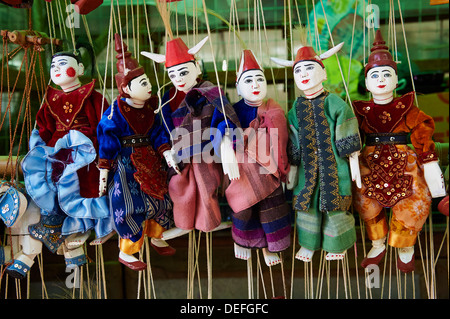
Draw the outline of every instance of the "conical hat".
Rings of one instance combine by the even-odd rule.
[[[237,78],[236,82],[238,82],[243,73],[250,70],[263,70],[256,58],[251,50],[243,50],[240,61],[240,65],[237,74]]]

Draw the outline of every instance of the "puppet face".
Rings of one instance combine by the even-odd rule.
[[[84,74],[84,67],[82,63],[78,63],[76,59],[70,56],[66,56],[55,56],[52,60],[50,71],[50,75],[53,82],[57,85],[63,87],[67,87],[78,82],[78,77]]]
[[[135,100],[144,101],[148,100],[151,96],[152,88],[150,81],[147,75],[143,74],[133,79],[129,82],[127,86],[123,87],[124,92],[128,94],[130,98]]]
[[[378,66],[380,67],[375,67],[369,70],[366,76],[366,89],[376,96],[379,95],[383,95],[392,93],[396,89],[398,82],[398,77],[395,71],[392,67],[388,66]]]
[[[197,63],[193,62],[187,62],[168,68],[168,75],[170,79],[174,85],[178,90],[186,93],[192,89],[197,83],[197,78],[201,73],[200,69]]]
[[[237,93],[245,100],[251,102],[257,102],[262,101],[265,97],[267,93],[267,82],[263,72],[260,70],[250,70],[243,73],[236,85]]]
[[[327,78],[326,72],[324,68],[318,63],[313,61],[301,61],[294,65],[294,79],[297,86],[301,91],[308,92],[319,90],[322,88],[322,84]]]

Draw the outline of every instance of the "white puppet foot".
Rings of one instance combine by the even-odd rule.
[[[298,251],[295,256],[295,258],[301,261],[307,262],[311,262],[314,254],[314,251],[308,249],[304,247],[301,247]]]
[[[65,243],[68,249],[73,249],[83,245],[90,235],[90,229],[89,231],[82,233],[75,233],[70,235],[65,239]]]
[[[240,246],[235,243],[234,245],[234,249],[235,257],[238,259],[245,260],[249,260],[251,256],[251,249]]]
[[[175,227],[173,228],[172,228],[163,232],[161,238],[161,239],[166,240],[168,240],[182,236],[190,232],[192,230],[186,230]]]
[[[281,259],[277,253],[269,252],[267,248],[264,248],[262,249],[264,258],[266,265],[270,267],[278,264],[281,263]]]
[[[114,235],[116,233],[113,231],[111,232],[105,236],[98,238],[95,239],[90,242],[90,245],[100,245],[104,243]]]
[[[398,249],[398,251],[397,268],[401,271],[405,273],[409,273],[413,271],[414,271],[415,267],[414,252],[414,246],[409,246],[411,247],[407,247]]]
[[[327,255],[325,257],[326,260],[343,260],[345,256],[345,251],[342,253],[327,253]]]
[[[151,242],[150,243],[151,245],[159,255],[166,256],[171,256],[175,254],[176,250],[176,249],[172,247],[164,240],[163,239],[151,238]]]

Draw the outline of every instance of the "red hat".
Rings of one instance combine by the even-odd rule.
[[[294,62],[294,67],[298,62],[305,61],[314,61],[318,63],[324,68],[324,65],[322,61],[311,46],[304,46],[300,48],[299,48],[297,52],[295,61]]]
[[[372,48],[371,49],[371,53],[368,59],[368,62],[365,67],[365,76],[371,68],[381,66],[388,66],[392,67],[397,74],[397,63],[393,59],[391,54],[388,50],[388,48],[385,44],[379,28],[376,33]]]
[[[168,68],[180,64],[192,61],[195,61],[195,56],[189,53],[189,49],[186,45],[181,38],[176,38],[171,40],[166,43],[166,59],[165,64],[166,68]]]
[[[116,84],[120,94],[125,97],[129,97],[124,91],[123,93],[122,87],[127,85],[131,80],[141,75],[145,74],[144,67],[140,66],[136,59],[132,57],[130,52],[129,52],[126,44],[120,38],[119,34],[115,34],[115,50],[118,54],[116,56],[117,61],[116,66],[118,72],[115,76]]]
[[[238,82],[243,73],[250,70],[262,70],[262,68],[251,50],[243,50],[240,61],[240,65],[237,74],[237,78],[236,82]]]

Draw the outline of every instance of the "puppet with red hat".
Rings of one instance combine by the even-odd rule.
[[[152,94],[152,87],[150,81],[143,68],[131,55],[118,33],[115,37],[116,65],[118,72],[115,77],[119,95],[104,114],[98,126],[99,152],[99,166],[101,170],[100,189],[101,194],[106,194],[107,183],[109,185],[108,196],[116,230],[120,237],[120,247],[119,261],[134,270],[143,270],[147,265],[132,255],[139,252],[145,236],[151,237],[151,244],[157,252],[163,255],[171,255],[175,253],[174,249],[161,239],[161,234],[173,226],[172,203],[168,195],[167,178],[167,172],[163,164],[163,157],[167,160],[168,165],[178,169],[172,155],[169,136],[164,130],[159,115],[154,112],[158,105],[158,98]]]
[[[174,137],[172,150],[177,153],[181,174],[170,174],[169,193],[174,205],[173,209],[176,228],[165,233],[162,238],[169,238],[183,234],[195,229],[207,232],[217,229],[221,223],[221,215],[217,193],[218,188],[222,183],[223,173],[228,174],[230,179],[238,178],[239,174],[231,137],[225,134],[227,128],[233,129],[239,126],[239,121],[231,105],[226,98],[220,88],[208,81],[204,81],[199,78],[201,71],[195,56],[209,38],[205,38],[192,48],[188,48],[181,38],[174,38],[170,30],[170,24],[168,20],[168,14],[162,6],[158,6],[170,38],[167,42],[165,55],[146,52],[142,52],[143,55],[159,63],[164,63],[173,86],[162,98],[162,112],[167,131]]]
[[[365,138],[365,146],[360,157],[362,180],[362,188],[355,188],[355,207],[365,223],[368,236],[372,241],[372,248],[362,263],[363,267],[380,262],[386,251],[385,239],[389,236],[388,245],[398,248],[397,268],[406,273],[414,271],[414,247],[418,234],[430,213],[432,197],[441,197],[446,195],[443,177],[432,137],[434,130],[434,121],[414,104],[414,91],[399,97],[393,97],[398,82],[397,66],[386,46],[380,30],[377,30],[367,65],[365,66],[366,86],[373,98],[369,101],[353,101],[356,115]],[[392,208],[392,216],[389,226],[386,220],[385,209]],[[408,136],[415,150],[408,146]]]
[[[301,247],[294,257],[305,262],[310,262],[315,251],[322,249],[327,252],[326,260],[342,259],[347,249],[353,246],[356,240],[354,218],[349,211],[352,198],[351,188],[352,180],[359,182],[358,152],[361,148],[358,123],[351,107],[336,95],[325,90],[322,83],[327,79],[326,70],[322,61],[339,51],[343,42],[322,54],[318,55],[311,46],[301,46],[297,51],[295,62],[275,58],[271,59],[279,65],[292,67],[295,83],[304,94],[296,100],[287,117],[290,128],[290,142],[288,148],[288,155],[291,166],[288,176],[287,187],[293,190],[293,208],[296,213],[298,240]],[[301,43],[306,43],[306,36]]]
[[[252,249],[262,249],[266,265],[271,266],[281,262],[280,258],[277,253],[285,250],[290,244],[290,234],[291,230],[290,209],[286,201],[281,183],[285,178],[289,168],[286,150],[288,138],[288,133],[284,111],[277,102],[270,98],[266,100],[267,90],[267,82],[262,68],[251,50],[245,49],[242,53],[236,81],[237,92],[243,98],[233,106],[238,117],[246,138],[243,143],[237,143],[236,150],[239,165],[240,179],[232,180],[225,191],[228,204],[233,209],[232,220],[232,234],[235,244],[235,258],[246,260],[250,258]]]

